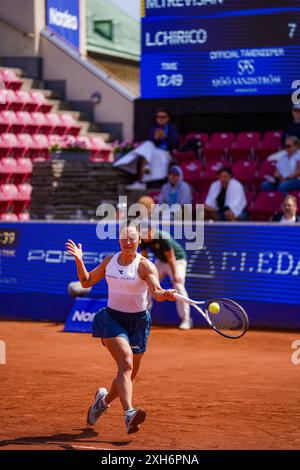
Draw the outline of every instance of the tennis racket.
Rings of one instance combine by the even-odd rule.
[[[246,312],[239,304],[232,300],[224,298],[220,298],[207,301],[196,301],[176,293],[175,296],[178,300],[192,305],[205,319],[212,328],[218,333],[226,338],[237,339],[243,336],[249,328],[249,320]],[[210,307],[211,303],[218,304],[220,310],[216,313],[210,313]]]

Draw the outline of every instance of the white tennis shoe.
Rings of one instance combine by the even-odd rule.
[[[184,330],[188,330],[192,328],[193,324],[192,319],[186,319],[188,320],[183,320],[181,324],[179,325],[179,329]]]
[[[104,405],[103,400],[108,392],[106,388],[102,387],[97,390],[95,397],[95,401],[91,407],[89,408],[87,416],[87,424],[91,426],[94,426],[99,418],[101,417],[103,413],[105,413],[109,405]]]
[[[131,434],[137,432],[140,428],[140,424],[145,421],[146,414],[144,410],[140,408],[134,408],[131,410],[129,410],[125,412],[125,423],[127,434]]]

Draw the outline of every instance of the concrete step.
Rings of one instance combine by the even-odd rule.
[[[87,132],[86,135],[92,137],[97,137],[102,138],[105,142],[109,142],[110,136],[110,134],[109,133],[93,132]]]
[[[10,70],[14,72],[18,76],[16,77],[22,78],[22,69],[20,68],[12,67],[0,66],[0,70]]]

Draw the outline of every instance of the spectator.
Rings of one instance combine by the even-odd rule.
[[[155,126],[150,129],[149,135],[149,139],[127,154],[114,163],[114,166],[119,167],[130,173],[138,176],[138,180],[126,187],[130,190],[140,190],[142,191],[146,189],[146,182],[160,180],[166,178],[169,164],[171,160],[170,151],[178,146],[179,140],[179,133],[176,125],[172,124],[169,112],[165,109],[160,108],[156,114],[156,121]]]
[[[300,216],[297,215],[297,200],[294,196],[290,195],[287,195],[284,199],[282,205],[282,212],[279,213],[274,216],[272,220],[275,222],[279,222],[283,224],[293,224],[297,222],[300,222]]]
[[[266,176],[267,181],[263,181],[261,188],[266,191],[271,190],[278,190],[286,194],[291,191],[300,189],[300,152],[299,148],[300,140],[295,136],[287,136],[285,142],[285,150],[277,162],[276,169],[274,176]]]
[[[243,185],[236,179],[232,175],[231,169],[227,168],[223,168],[218,171],[218,180],[212,183],[205,201],[205,218],[207,219],[227,221],[248,220],[248,214],[246,210],[247,201]]]
[[[162,204],[164,203],[170,206],[177,203],[181,205],[188,204],[192,204],[192,193],[190,185],[184,181],[183,173],[180,167],[175,165],[170,168],[168,176],[168,182],[162,186],[161,192],[159,196],[159,203]]]
[[[293,120],[286,128],[283,133],[282,140],[282,144],[284,147],[286,139],[289,136],[293,136],[298,137],[299,141],[300,139],[300,104],[294,104],[292,110]]]

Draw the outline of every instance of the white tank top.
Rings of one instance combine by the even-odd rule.
[[[118,259],[121,252],[117,252],[110,260],[106,267],[106,279],[108,286],[108,307],[121,312],[130,313],[140,312],[146,310],[147,306],[147,294],[148,288],[146,282],[139,277],[138,269],[141,258],[141,254],[137,253],[133,262],[125,267],[118,264]]]

